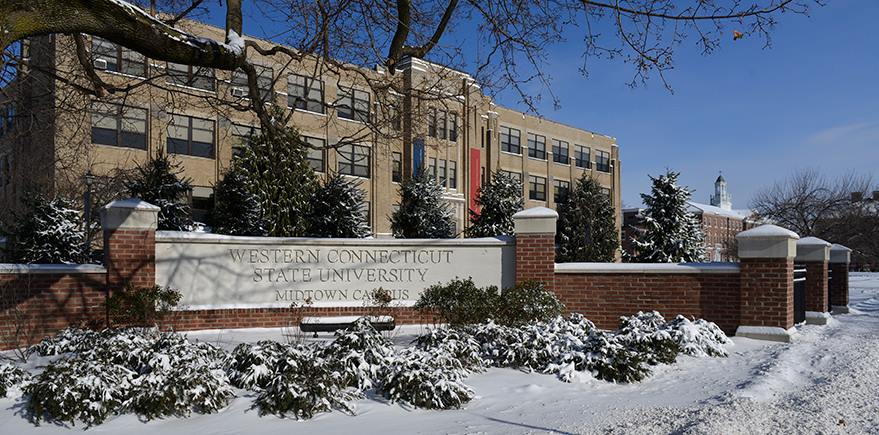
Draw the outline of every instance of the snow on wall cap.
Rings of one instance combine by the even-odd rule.
[[[154,205],[138,199],[131,198],[113,201],[108,204],[101,209],[101,222],[105,231],[120,229],[155,230],[157,226],[158,214],[161,208]]]
[[[845,246],[838,244],[832,244],[830,249],[829,263],[850,263],[851,249]]]
[[[532,208],[526,209],[518,212],[513,215],[513,219],[528,219],[551,218],[558,218],[559,216],[556,211],[546,207],[534,207]]]
[[[822,239],[815,237],[809,236],[811,237],[806,237],[798,240],[797,245],[798,247],[805,246],[825,246],[830,247],[831,245],[830,243]]]
[[[128,209],[158,211],[160,210],[160,207],[141,200],[136,198],[129,198],[125,199],[114,200],[103,207],[106,209],[113,208]]]
[[[819,238],[813,237],[807,237],[797,241],[797,245],[796,260],[804,262],[821,262],[828,261],[830,256],[830,243]]]
[[[556,222],[558,218],[558,213],[551,209],[544,207],[535,207],[515,213],[513,216],[516,234],[555,234],[556,228]]]
[[[797,234],[789,230],[775,225],[767,224],[736,234],[739,246],[739,250],[738,254],[739,258],[792,258],[796,257],[797,249],[796,241],[800,238]]]
[[[800,238],[798,234],[785,228],[771,224],[765,224],[755,228],[741,232],[736,235],[736,239],[747,239],[770,238],[788,238],[796,240]]]

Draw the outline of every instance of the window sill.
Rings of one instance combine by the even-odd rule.
[[[105,147],[113,149],[125,150],[138,151],[147,152],[149,148],[140,148],[130,147],[115,145],[111,145],[96,143],[92,142],[92,145],[96,146]]]
[[[501,154],[505,154],[522,158],[522,154],[520,153],[516,153],[500,150]]]
[[[112,75],[119,76],[127,78],[131,78],[144,80],[147,78],[146,77],[129,74],[115,71],[107,70],[99,70],[99,71]]]
[[[195,91],[201,93],[215,95],[217,94],[217,90],[209,90],[178,84],[176,83],[166,82],[167,85],[187,90]]]
[[[287,107],[295,112],[314,115],[317,116],[326,117],[327,115],[326,113],[316,112],[304,109],[299,109],[288,105]],[[345,118],[341,118],[339,119],[343,119]]]
[[[167,149],[164,150],[167,154],[182,157],[204,160],[214,161],[217,159],[214,157],[206,157],[193,155],[177,153],[168,152]]]
[[[531,160],[543,162],[545,163],[548,160],[545,158],[533,157],[529,156],[528,159]]]
[[[566,166],[571,166],[570,162],[566,163],[553,161],[553,162],[555,165]]]
[[[352,123],[364,125],[368,125],[368,123],[363,121],[341,117],[337,115],[336,118],[340,120]]]

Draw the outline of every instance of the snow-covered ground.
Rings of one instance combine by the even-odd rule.
[[[620,385],[594,380],[569,385],[552,376],[496,368],[466,379],[478,396],[463,409],[444,411],[415,410],[385,403],[380,397],[358,400],[356,417],[337,412],[320,415],[309,421],[284,420],[273,416],[260,417],[251,407],[252,398],[240,397],[218,414],[166,419],[142,424],[133,414],[116,418],[91,429],[87,433],[164,434],[228,434],[251,433],[280,434],[393,434],[634,433],[743,433],[879,433],[879,274],[851,274],[851,314],[836,316],[829,326],[801,326],[793,344],[777,344],[734,337],[729,358],[696,358],[681,356],[675,365],[658,367],[648,379],[638,384]],[[83,430],[44,423],[36,428],[21,413],[20,399],[0,399],[0,434],[69,433]],[[275,329],[193,332],[189,336],[231,348],[237,343],[267,338],[281,340],[284,331]],[[402,344],[421,331],[421,327],[410,327],[395,332],[395,341]]]

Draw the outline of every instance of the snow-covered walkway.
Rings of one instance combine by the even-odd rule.
[[[506,369],[493,369],[466,379],[478,396],[463,409],[446,411],[411,410],[373,398],[358,401],[356,417],[334,412],[301,422],[269,416],[260,418],[251,407],[252,398],[239,397],[230,406],[216,415],[197,415],[184,419],[173,418],[145,423],[128,414],[90,429],[86,433],[163,434],[401,434],[638,433],[788,433],[879,433],[879,274],[852,274],[851,315],[837,316],[830,326],[802,326],[794,343],[782,344],[735,338],[728,358],[694,358],[682,356],[675,365],[658,367],[643,384],[619,385],[588,379],[582,383],[566,384],[549,375],[532,374]],[[0,434],[61,433],[82,432],[82,427],[71,428],[46,424],[37,428],[20,414],[21,402],[0,398]],[[240,342],[269,338],[281,340],[278,330],[248,330],[227,332],[205,331],[190,335],[228,347]]]

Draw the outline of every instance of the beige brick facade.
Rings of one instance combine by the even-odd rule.
[[[316,98],[293,111],[290,122],[302,135],[331,148],[313,153],[315,167],[321,175],[329,171],[352,172],[366,193],[370,222],[376,236],[390,234],[389,217],[398,201],[398,180],[411,174],[423,148],[423,165],[446,185],[446,199],[454,207],[458,231],[463,230],[478,187],[492,172],[504,170],[521,174],[527,207],[544,206],[555,208],[555,189],[572,185],[585,170],[606,188],[619,215],[620,205],[620,162],[616,139],[495,105],[470,75],[416,59],[405,60],[390,79],[412,92],[381,95],[366,83],[389,75],[382,68],[323,71],[321,64],[307,59],[294,65],[285,58],[262,57],[254,53],[251,62],[264,67],[268,101],[282,107],[296,106],[299,89]],[[99,176],[134,167],[159,151],[171,152],[193,184],[192,200],[197,219],[204,219],[212,189],[229,166],[235,148],[243,143],[242,133],[259,124],[253,112],[246,109],[233,72],[217,70],[195,71],[144,58],[98,40],[92,42],[92,53],[102,80],[121,86],[143,80],[135,76],[152,77],[152,84],[136,87],[123,95],[108,95],[98,105],[56,81],[34,78],[25,82],[28,97],[18,102],[18,113],[35,113],[18,124],[19,134],[0,138],[0,169],[10,182],[0,184],[0,202],[7,210],[15,207],[28,185],[42,185],[74,197],[83,194],[83,175],[89,171]],[[27,44],[31,62],[56,69],[77,67],[71,52],[72,40],[62,35],[34,38]],[[192,33],[222,40],[222,29],[191,22],[185,24]],[[518,131],[519,149],[502,149],[502,132]],[[528,137],[544,137],[545,149],[529,154]],[[387,116],[388,123],[377,121],[393,104],[400,118]],[[368,122],[358,120],[360,112],[352,109],[367,109]],[[340,143],[357,144],[353,147],[332,148]],[[353,113],[353,119],[345,119],[342,112]]]

